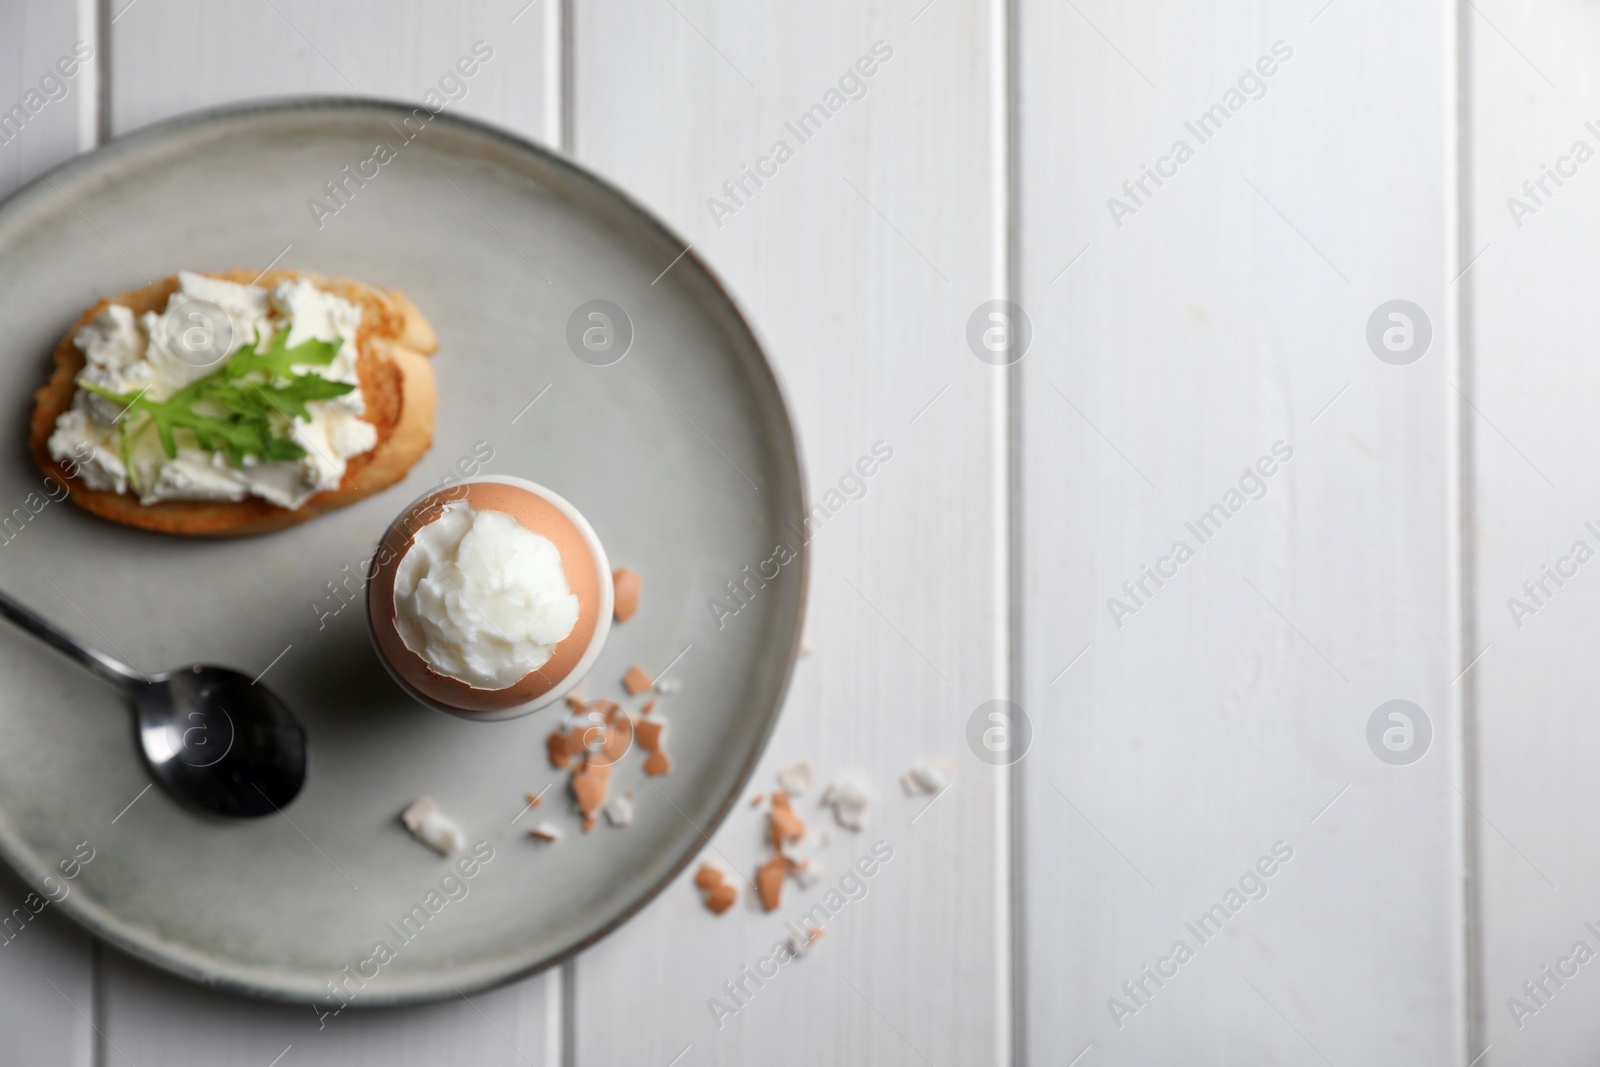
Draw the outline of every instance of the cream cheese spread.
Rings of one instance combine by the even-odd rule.
[[[575,627],[579,613],[578,597],[572,593],[558,547],[549,538],[528,529],[508,514],[451,502],[436,520],[418,530],[396,569],[395,591],[396,625],[405,644],[436,671],[480,689],[504,689],[541,667]]]
[[[160,402],[215,371],[249,342],[263,350],[282,329],[289,331],[283,347],[293,350],[311,339],[340,346],[330,364],[289,367],[292,373],[314,372],[326,380],[355,386],[341,396],[306,402],[309,420],[275,412],[270,416],[280,435],[301,448],[303,457],[268,461],[248,452],[236,466],[224,452],[203,449],[188,430],[176,431],[176,457],[168,455],[155,432],[136,433],[125,458],[118,424],[126,416],[136,431],[139,414],[127,415],[126,405],[80,387],[69,410],[59,417],[47,447],[56,460],[76,459],[83,482],[92,489],[137,494],[142,504],[173,500],[238,502],[254,495],[284,508],[296,509],[317,493],[339,487],[350,459],[377,446],[377,429],[361,417],[366,410],[357,372],[360,308],[304,279],[282,281],[271,290],[180,271],[179,286],[162,312],[137,316],[126,306],[111,304],[75,334],[74,341],[87,360],[79,380],[120,395],[138,394]]]

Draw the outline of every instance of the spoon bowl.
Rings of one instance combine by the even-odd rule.
[[[272,690],[229,668],[198,664],[160,674],[130,686],[144,759],[152,775],[172,794],[203,810],[229,817],[256,817],[271,814],[288,805],[301,790],[306,776],[307,754],[305,731],[287,706]]]

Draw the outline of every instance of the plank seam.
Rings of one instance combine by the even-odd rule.
[[[576,969],[578,960],[575,956],[560,965],[558,982],[560,1002],[560,1033],[561,1067],[577,1067],[576,1025],[577,982]]]
[[[106,144],[111,136],[111,0],[92,0],[91,5],[79,9],[94,22],[86,35],[95,41],[95,94],[93,142],[96,147]],[[90,999],[89,1012],[92,1030],[88,1036],[89,1062],[92,1067],[105,1067],[107,1062],[106,1031],[108,1026],[106,997],[105,946],[98,938],[90,938]]]
[[[105,144],[111,138],[111,16],[110,12],[111,0],[94,0],[93,31],[91,35],[95,39],[96,55],[95,73],[97,77],[94,140],[96,146]]]
[[[575,54],[575,37],[574,0],[555,0],[559,27],[559,67],[557,74],[559,89],[559,130],[557,142],[560,149],[570,156],[575,155],[575,79],[574,74]]]
[[[1461,805],[1463,942],[1465,1016],[1463,1036],[1469,1058],[1483,1050],[1486,1033],[1479,826],[1475,814],[1480,791],[1478,749],[1479,692],[1475,673],[1464,670],[1460,698],[1460,772],[1467,803]],[[1458,600],[1461,662],[1468,663],[1475,655],[1478,628],[1476,608],[1477,544],[1475,533],[1474,425],[1468,397],[1474,392],[1473,277],[1462,265],[1455,301],[1458,395],[1456,400],[1458,464]],[[1472,160],[1472,37],[1470,11],[1473,0],[1460,0],[1456,5],[1456,158],[1457,264],[1474,246]]]
[[[104,958],[105,946],[98,938],[92,938],[90,944],[90,1008],[91,1032],[88,1037],[89,1061],[92,1067],[106,1067],[107,1062],[105,1034],[109,1024],[106,1011]]]
[[[558,148],[569,156],[575,156],[575,14],[574,0],[550,0],[556,22],[558,68],[553,79],[559,97],[555,109],[559,119],[559,128],[552,139]],[[558,1031],[554,1040],[547,1039],[547,1046],[559,1049],[560,1067],[577,1067],[576,1023],[577,1019],[577,957],[561,963],[558,974],[551,983],[559,1002],[554,1016]]]
[[[1005,649],[1009,699],[1017,699],[1024,692],[1023,631],[1024,534],[1023,515],[1023,390],[1020,364],[1005,367],[1006,393],[1005,426],[1001,429],[1007,476],[1005,515],[1009,528],[1005,531],[1006,556],[1005,591],[1007,599]],[[1020,299],[1021,202],[1020,189],[1020,0],[999,0],[1003,31],[1004,185],[1005,209],[1000,260],[1004,299]],[[1009,768],[1006,804],[1009,887],[1006,946],[1009,950],[1009,1061],[1017,1067],[1025,1067],[1028,1058],[1025,1039],[1027,1018],[1024,891],[1026,874],[1022,868],[1025,797],[1023,760]]]

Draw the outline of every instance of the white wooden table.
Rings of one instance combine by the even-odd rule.
[[[874,783],[876,829],[897,855],[817,949],[718,1028],[705,1003],[782,934],[782,914],[706,917],[686,880],[573,964],[467,1002],[346,1017],[321,1032],[311,1009],[259,1005],[202,991],[127,960],[52,917],[0,950],[0,1063],[97,1065],[768,1064],[1580,1064],[1600,1053],[1600,965],[1572,957],[1576,941],[1600,952],[1596,682],[1600,565],[1571,557],[1575,541],[1600,550],[1600,359],[1600,161],[1600,109],[1600,12],[1575,0],[1303,0],[1205,5],[1101,0],[533,0],[384,3],[368,0],[0,0],[0,109],[21,102],[80,40],[96,55],[0,149],[0,192],[109,137],[193,108],[262,95],[332,93],[419,99],[478,40],[495,52],[454,108],[565,151],[643,199],[712,262],[752,310],[790,387],[818,496],[881,440],[895,458],[817,537],[811,642],[761,777],[801,757]],[[973,759],[964,732],[979,703],[1010,696],[1028,712],[1033,747],[1009,772]],[[980,362],[965,339],[974,308],[1003,297],[1027,309],[1033,346],[1011,370]],[[1411,300],[1432,327],[1428,351],[1405,365],[1382,361],[1367,341],[1368,318],[1389,300]],[[1387,700],[1413,701],[1432,729],[1420,760],[1389,764],[1368,744],[1368,718]],[[894,785],[907,765],[930,756],[958,758],[957,783],[926,815]],[[716,845],[754,863],[753,815],[734,816]],[[785,127],[818,103],[838,106],[803,144]],[[839,81],[878,46],[872,77]],[[769,175],[730,197],[747,164]],[[761,163],[780,138],[794,158]],[[6,874],[0,903],[26,891]]]

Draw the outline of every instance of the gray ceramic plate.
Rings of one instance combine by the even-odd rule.
[[[551,964],[618,927],[690,862],[746,783],[777,716],[796,652],[805,591],[804,492],[797,443],[780,389],[749,324],[719,282],[683,243],[623,194],[569,163],[498,130],[442,114],[422,124],[405,108],[369,101],[302,100],[208,112],[153,126],[64,165],[0,204],[0,318],[7,336],[0,388],[11,446],[0,454],[0,504],[23,508],[0,534],[0,583],[41,612],[148,671],[199,659],[260,672],[299,711],[312,740],[309,784],[284,816],[226,824],[191,815],[146,783],[127,714],[111,691],[18,633],[0,633],[0,853],[32,886],[99,936],[146,960],[206,984],[283,1000],[318,1000],[344,968],[368,974],[353,1001],[387,1005],[471,992]],[[181,269],[265,268],[276,263],[402,288],[432,321],[440,337],[437,440],[404,482],[371,499],[289,531],[245,540],[180,541],[107,524],[63,501],[29,511],[42,482],[23,449],[33,390],[43,382],[56,339],[86,305]],[[483,472],[528,477],[571,499],[593,523],[614,561],[644,574],[643,609],[614,632],[590,680],[590,694],[616,696],[629,663],[681,678],[681,693],[662,700],[675,772],[647,782],[634,752],[613,773],[613,791],[633,790],[636,822],[583,835],[542,749],[555,709],[506,723],[470,724],[417,706],[390,681],[371,650],[359,601],[341,609],[332,591],[359,567],[394,514],[427,487],[492,449]],[[456,888],[447,862],[409,839],[396,816],[417,794],[430,793],[494,858]],[[633,333],[624,359],[604,366],[626,338],[614,313],[612,351],[599,353],[569,347],[569,318],[594,299],[622,308]],[[770,559],[779,542],[801,553],[761,587],[751,580],[738,614],[712,612],[707,601]],[[538,814],[569,831],[554,847],[531,842],[522,796],[554,782]],[[346,168],[355,175],[336,214],[309,207]],[[426,923],[405,941],[396,929],[420,904]],[[381,142],[394,158],[365,165]],[[92,848],[90,864],[59,866]]]

